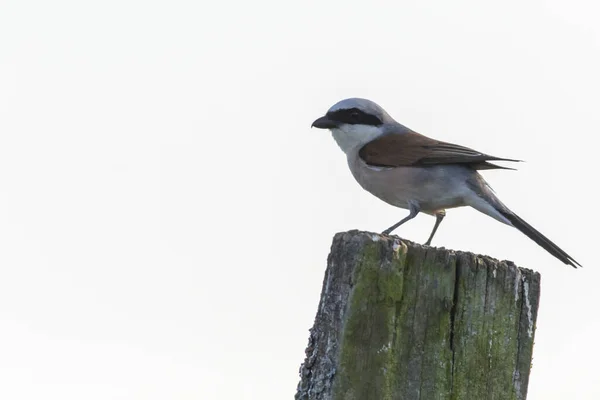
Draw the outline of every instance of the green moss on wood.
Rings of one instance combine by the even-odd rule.
[[[303,377],[296,399],[392,400],[399,399],[481,400],[508,399],[522,400],[526,398],[539,296],[540,274],[485,257],[433,248],[368,233],[353,231],[336,236],[324,285],[324,289],[306,361],[302,371]]]
[[[401,301],[403,293],[403,274],[406,252],[405,246],[391,259],[381,262],[382,242],[373,242],[363,248],[361,255],[352,280],[354,285],[348,307],[348,314],[342,339],[339,360],[339,369],[336,374],[336,399],[342,399],[389,398],[390,388],[390,380],[394,380],[394,367],[392,348],[394,336],[397,304]]]
[[[386,242],[374,242],[364,247],[354,275],[354,286],[349,302],[346,326],[341,343],[340,364],[336,379],[336,399],[394,399],[399,392],[423,398],[431,398],[440,393],[450,394],[452,375],[452,352],[450,347],[451,315],[454,289],[455,261],[453,257],[449,259],[433,249],[408,252],[406,245],[400,245],[394,256],[382,259]]]
[[[523,298],[522,291],[522,275],[513,267],[510,271],[506,263],[492,263],[487,259],[463,255],[459,267],[458,302],[455,329],[455,368],[452,399],[478,398],[485,399],[522,399],[524,395],[514,380],[516,369],[516,360],[522,340],[531,341],[532,338],[520,338],[520,322]]]

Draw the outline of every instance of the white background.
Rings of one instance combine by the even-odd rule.
[[[300,2],[114,1],[0,1],[0,399],[285,399],[293,396],[318,300],[332,234],[353,228],[380,231],[407,215],[361,190],[348,172],[344,157],[327,131],[310,129],[310,123],[341,98],[359,96],[377,101],[397,120],[422,133],[500,156],[524,159],[517,172],[492,170],[484,175],[505,203],[580,261],[585,269],[567,268],[519,232],[470,209],[450,210],[433,244],[509,259],[542,273],[542,296],[528,399],[599,399],[600,395],[598,331],[600,327],[597,253],[598,137],[600,130],[600,32],[598,4],[590,1],[420,2],[304,1]],[[424,242],[434,221],[424,214],[396,232],[406,238]]]

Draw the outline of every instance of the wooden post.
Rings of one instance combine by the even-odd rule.
[[[301,378],[295,398],[299,400],[364,400],[411,399],[442,400],[526,399],[540,291],[540,274],[530,270],[518,268],[511,262],[494,260],[489,257],[425,246],[400,239],[367,232],[351,231],[335,235],[323,284],[321,299],[306,351],[306,358],[300,369]]]

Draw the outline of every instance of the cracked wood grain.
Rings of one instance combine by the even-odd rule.
[[[367,232],[351,231],[335,235],[328,261],[319,306],[306,351],[306,358],[300,369],[301,378],[296,395],[296,400],[441,399],[457,400],[468,399],[526,399],[540,289],[540,275],[530,270],[518,268],[510,262],[494,260],[488,257],[419,245],[402,239]]]

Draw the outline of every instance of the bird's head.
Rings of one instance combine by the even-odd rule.
[[[389,126],[397,123],[387,113],[382,107],[370,100],[359,98],[349,98],[338,102],[331,107],[324,116],[319,118],[312,123],[312,127],[331,130],[335,140],[345,153],[357,147],[365,144],[384,134]]]

